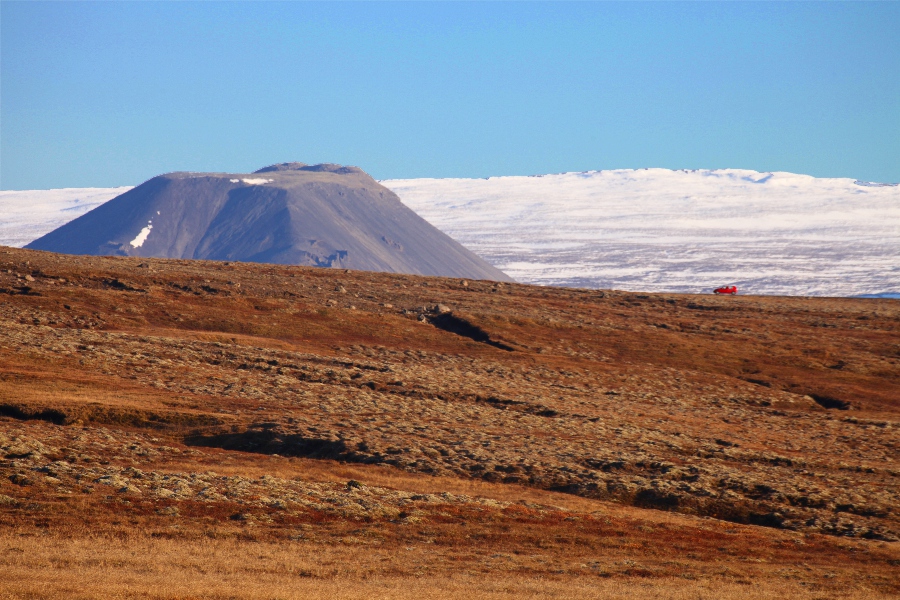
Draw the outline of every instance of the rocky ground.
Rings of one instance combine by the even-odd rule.
[[[645,508],[742,525],[740,531],[791,531],[807,536],[868,540],[894,550],[899,536],[900,302],[893,300],[693,296],[543,288],[523,285],[267,265],[65,256],[0,247],[0,509],[5,527],[47,526],[61,520],[117,514],[185,524],[211,519],[232,528],[263,527],[300,538],[317,536],[316,523],[359,529],[359,523],[481,523],[486,530],[602,528],[611,505],[646,515]],[[385,473],[433,483],[417,490]],[[297,471],[299,465],[332,473],[315,478]],[[558,497],[589,503],[560,508]],[[354,464],[352,477],[334,475]]]

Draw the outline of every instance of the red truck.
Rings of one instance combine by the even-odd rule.
[[[731,286],[725,286],[717,288],[714,291],[715,294],[728,294],[735,295],[737,292],[737,287],[733,285]]]

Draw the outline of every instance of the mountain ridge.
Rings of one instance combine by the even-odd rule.
[[[893,185],[877,185],[846,178],[821,178],[785,172],[760,172],[746,169],[680,170],[651,168],[573,172],[532,176],[508,176],[483,179],[414,179],[381,181],[415,211],[520,282],[546,285],[662,292],[700,293],[728,283],[753,294],[781,295],[847,296],[900,292],[900,271],[894,269],[900,237],[900,189]]]
[[[359,168],[330,164],[281,163],[250,173],[212,173],[176,172],[157,176],[28,244],[28,248],[75,254],[223,260],[288,264],[510,281],[508,277],[420,218],[394,195]]]
[[[786,172],[760,172],[747,169],[677,170],[650,168],[588,171],[528,176],[503,176],[484,179],[421,179],[380,181],[422,217],[518,281],[552,285],[691,293],[706,292],[725,283],[737,284],[742,293],[850,297],[866,294],[896,294],[900,289],[894,249],[900,242],[895,224],[900,218],[900,190],[896,185],[866,182],[845,178],[821,178]],[[0,244],[19,246],[104,200],[101,189],[0,192],[0,210],[8,218],[0,224]],[[264,172],[241,177],[269,178]],[[106,199],[120,190],[108,190]]]

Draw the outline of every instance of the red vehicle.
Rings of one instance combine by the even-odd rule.
[[[714,291],[715,294],[728,294],[735,295],[737,292],[737,287],[733,285],[731,286],[725,286],[717,288]]]

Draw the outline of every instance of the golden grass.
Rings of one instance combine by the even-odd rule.
[[[896,456],[899,304],[894,301],[656,295],[544,288],[383,274],[268,266],[156,260],[88,258],[6,249],[0,274],[0,407],[0,436],[9,442],[0,460],[0,598],[263,598],[725,598],[885,598],[898,593],[896,526]],[[265,448],[192,445],[227,432],[251,440],[264,428],[285,439],[343,440],[360,454],[340,463],[341,454],[292,454],[290,444]],[[764,515],[787,510],[793,531],[709,519],[692,503],[702,492]],[[350,480],[376,490],[365,509],[342,512],[333,507],[295,509],[292,489],[330,481],[337,501],[351,495]],[[440,301],[516,351],[507,352],[417,320],[417,314]],[[217,499],[185,480],[210,473],[248,479],[249,491]],[[420,502],[402,519],[396,492],[454,494],[511,502],[509,509],[471,498],[440,504]],[[669,505],[665,494],[637,497],[637,491],[671,490],[687,515],[637,507]],[[621,483],[635,488],[608,501],[560,493],[618,490]],[[851,404],[852,411],[825,411],[807,393]],[[101,481],[128,468],[136,491]],[[121,292],[102,283],[118,276],[147,293]],[[34,276],[29,296],[11,292],[25,270]],[[221,479],[203,481],[222,494],[232,488]],[[221,293],[200,291],[203,280]],[[162,482],[171,473],[185,485]]]
[[[429,574],[435,559],[403,547],[394,552],[343,545],[319,546],[298,542],[278,543],[250,542],[233,539],[174,540],[135,535],[124,539],[112,537],[68,537],[51,534],[27,537],[0,533],[0,569],[3,573],[0,597],[30,599],[118,599],[145,598],[179,600],[198,598],[247,600],[339,598],[348,600],[386,598],[398,600],[428,598],[465,599],[589,598],[750,600],[780,598],[889,598],[862,586],[854,590],[831,590],[793,580],[768,578],[762,582],[726,575],[701,579],[636,577],[627,578],[562,574],[538,577],[475,564],[453,573]],[[392,569],[414,575],[384,575]]]

